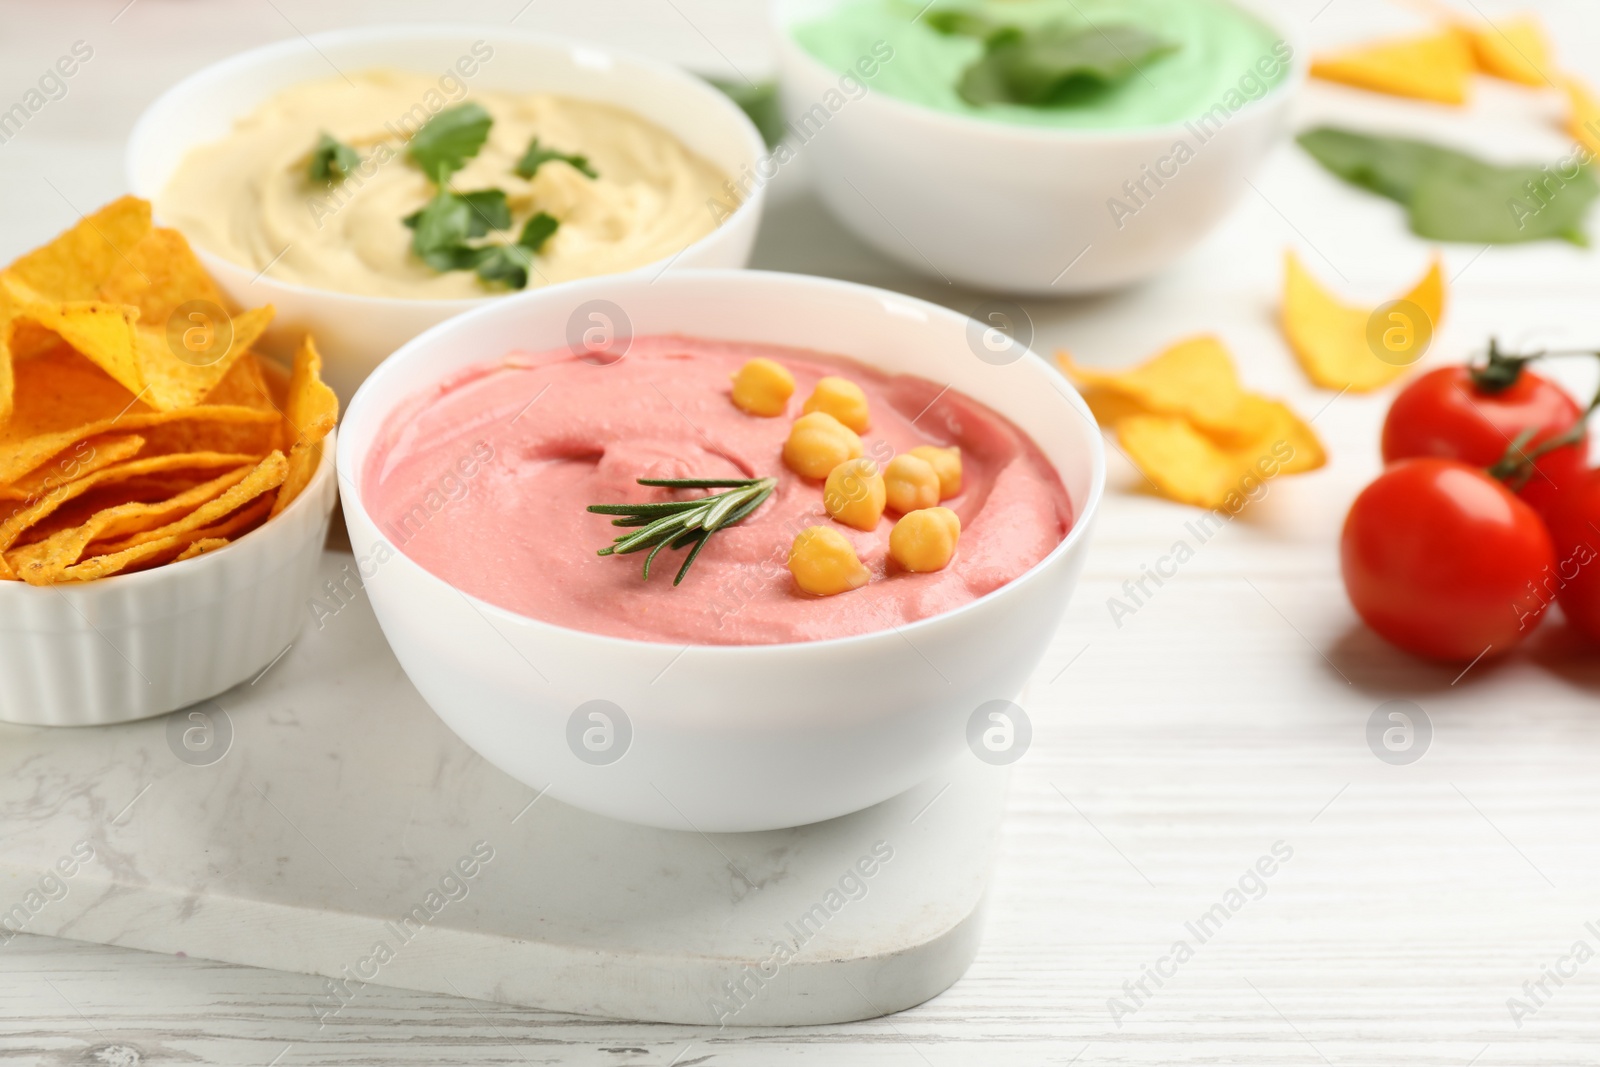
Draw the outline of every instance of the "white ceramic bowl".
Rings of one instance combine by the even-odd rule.
[[[982,703],[1016,697],[1048,645],[1080,570],[1105,477],[1101,439],[1092,415],[1064,378],[1030,351],[1001,366],[975,356],[977,324],[950,310],[890,292],[828,279],[752,271],[698,271],[669,274],[653,284],[637,276],[597,279],[522,295],[451,320],[404,346],[368,379],[346,412],[339,449],[345,515],[357,559],[373,561],[393,550],[364,505],[360,482],[370,450],[396,406],[462,368],[502,358],[511,349],[538,351],[564,346],[573,310],[590,299],[610,300],[626,311],[634,337],[662,333],[803,346],[854,358],[890,373],[917,373],[994,407],[1031,435],[1060,472],[1077,517],[1068,538],[1021,578],[957,610],[891,630],[806,644],[678,647],[580,632],[516,614],[462,593],[400,553],[373,567],[365,587],[397,659],[421,694],[451,728],[493,765],[557,799],[614,818],[676,829],[751,831],[798,825],[846,814],[889,798],[941,771],[965,746],[968,721]],[[620,759],[598,767],[579,759],[568,743],[569,722],[580,704],[609,700],[625,713],[633,734]]]
[[[704,81],[673,66],[571,40],[508,28],[464,25],[361,27],[290,39],[238,54],[193,74],[167,91],[144,112],[130,136],[126,157],[127,179],[134,194],[154,201],[189,150],[224,136],[237,120],[280,91],[297,83],[332,76],[333,66],[349,72],[382,67],[428,72],[449,70],[477,42],[486,42],[495,52],[466,83],[470,89],[554,93],[614,104],[656,123],[735,179],[764,155],[763,139],[745,114],[723,94]],[[325,358],[325,377],[346,402],[367,373],[392,351],[426,329],[454,315],[504,297],[434,301],[360,296],[285,283],[197,247],[198,256],[229,298],[243,308],[272,302],[278,312],[263,344],[268,351],[286,353],[306,331],[314,335]],[[758,228],[765,193],[758,187],[715,230],[672,259],[640,269],[653,275],[666,267],[741,267],[746,263]]]
[[[229,545],[185,561],[88,582],[39,587],[16,581],[0,581],[0,721],[43,726],[103,725],[157,716],[211,698],[254,676],[289,645],[310,613],[307,608],[337,492],[334,459],[336,441],[330,434],[318,470],[304,491],[281,513]]]
[[[982,289],[1045,296],[1099,291],[1142,280],[1163,269],[1210,231],[1248,189],[1247,180],[1287,128],[1289,105],[1305,78],[1306,57],[1280,12],[1261,0],[1236,0],[1274,29],[1294,51],[1291,68],[1280,84],[1235,112],[1204,142],[1183,123],[1137,129],[1102,131],[1026,127],[937,112],[871,89],[857,100],[839,94],[840,78],[797,43],[787,28],[847,0],[779,0],[775,7],[775,43],[784,113],[791,124],[812,134],[800,149],[821,198],[845,225],[878,250],[918,272]],[[1173,152],[1180,139],[1195,147],[1193,157],[1179,165]],[[1123,184],[1142,182],[1151,195],[1131,200]],[[1171,172],[1159,188],[1146,176],[1145,167]],[[1111,212],[1113,197],[1137,209],[1132,215]]]

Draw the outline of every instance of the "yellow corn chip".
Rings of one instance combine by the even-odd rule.
[[[116,573],[169,551],[175,545],[186,545],[192,538],[185,535],[212,524],[280,485],[287,471],[287,462],[281,452],[274,452],[227,490],[170,524],[132,536],[110,551],[76,562],[70,542],[63,542],[58,555],[41,558],[21,558],[25,548],[9,554],[8,561],[19,577],[31,584],[90,580]]]
[[[11,341],[19,329],[32,325],[55,333],[154,410],[164,411],[195,404],[216,386],[265,329],[275,313],[270,305],[230,317],[217,299],[220,295],[201,269],[186,241],[173,230],[154,230],[123,256],[96,290],[97,300],[56,301],[9,271],[0,274],[0,363],[12,365]],[[191,334],[199,334],[218,346],[226,338],[228,347],[215,353],[188,345]]]
[[[1090,388],[1086,398],[1099,421],[1109,424],[1133,410],[1151,414],[1180,416],[1206,432],[1230,441],[1254,439],[1264,427],[1256,418],[1257,410],[1245,403],[1249,395],[1239,383],[1231,357],[1218,337],[1202,334],[1176,343],[1150,360],[1128,371],[1102,371],[1076,365],[1065,351],[1057,354],[1058,361],[1071,379]]]
[[[1251,444],[1225,448],[1180,417],[1135,414],[1120,421],[1115,428],[1118,439],[1127,455],[1165,496],[1181,503],[1238,513],[1274,477],[1322,467],[1326,456],[1311,430],[1284,405],[1273,403],[1282,421]]]
[[[1546,72],[1551,70],[1550,51],[1542,27],[1535,17],[1524,15],[1498,22],[1474,23],[1463,21],[1459,25],[1469,44],[1477,67],[1483,73],[1506,80],[1540,88],[1554,83]]]
[[[1287,254],[1281,324],[1286,338],[1310,380],[1322,388],[1368,392],[1389,384],[1424,355],[1443,314],[1446,285],[1440,261],[1436,258],[1424,278],[1401,299],[1374,309],[1358,308],[1341,302],[1310,276],[1291,249]]]
[[[1562,79],[1562,86],[1568,97],[1569,107],[1567,130],[1574,139],[1594,153],[1600,156],[1600,101],[1584,83],[1575,77],[1568,76]]]
[[[81,440],[111,431],[139,431],[147,440],[146,452],[158,455],[205,451],[249,453],[257,457],[265,452],[215,447],[175,447],[181,445],[198,445],[225,440],[236,430],[249,429],[257,439],[270,439],[276,428],[277,418],[252,409],[219,405],[199,407],[177,411],[139,414],[104,420],[74,429],[8,442],[0,436],[0,484],[8,484],[37,468]]]
[[[204,537],[193,541],[174,558],[173,562],[186,560],[229,544],[229,539],[225,537]]]
[[[309,483],[321,460],[323,440],[336,424],[338,413],[338,397],[320,378],[321,358],[308,334],[295,354],[285,414],[285,429],[293,442],[289,456],[289,470],[271,513],[276,515],[291,503]]]
[[[137,435],[108,436],[84,440],[55,457],[55,461],[39,468],[10,485],[0,486],[0,501],[30,501],[39,498],[63,485],[97,471],[132,458],[145,444],[145,439]]]
[[[181,518],[242,482],[252,469],[242,466],[167,499],[150,504],[134,501],[100,510],[81,522],[10,552],[6,560],[21,574],[40,560],[50,560],[64,567],[76,563],[91,542],[124,540],[134,542],[140,536]],[[117,544],[124,549],[132,544]]]
[[[98,486],[116,484],[147,474],[181,469],[234,468],[239,472],[236,481],[247,473],[258,457],[202,453],[185,455],[172,455],[133,460],[110,466],[60,486],[42,496],[12,508],[0,523],[0,551],[10,550],[24,531],[34,526],[71,500],[82,496]],[[231,484],[224,475],[222,482],[210,496],[216,496]],[[201,494],[189,503],[196,505],[210,498]]]
[[[1389,40],[1340,52],[1314,59],[1309,70],[1313,77],[1383,93],[1458,105],[1465,102],[1473,63],[1473,51],[1463,36],[1454,27],[1421,36]]]
[[[1115,433],[1125,453],[1163,495],[1183,503],[1237,512],[1270,478],[1316,469],[1327,461],[1316,434],[1286,404],[1245,390],[1239,382],[1231,355],[1219,339],[1205,334],[1179,342],[1147,362],[1127,371],[1109,372],[1078,367],[1064,352],[1057,355],[1064,370],[1086,388],[1085,396],[1099,421]]]
[[[126,195],[83,219],[75,226],[48,243],[13,262],[5,271],[42,295],[46,300],[62,302],[93,299],[100,284],[128,254],[152,229],[149,202]]]

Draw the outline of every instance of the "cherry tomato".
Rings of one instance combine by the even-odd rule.
[[[1547,511],[1546,518],[1556,550],[1554,593],[1572,626],[1593,641],[1600,644],[1600,470],[1587,470],[1576,483],[1568,486],[1560,493]]]
[[[1347,594],[1360,617],[1388,641],[1414,654],[1439,660],[1464,661],[1508,651],[1532,631],[1550,602],[1534,591],[1556,564],[1552,540],[1537,512],[1482,470],[1455,461],[1424,458],[1403,460],[1391,466],[1357,497],[1346,519],[1341,542],[1341,566]]]
[[[1523,447],[1525,452],[1583,421],[1583,410],[1561,387],[1524,368],[1509,387],[1493,393],[1475,385],[1470,367],[1455,366],[1436,369],[1415,380],[1396,397],[1383,426],[1382,452],[1385,463],[1425,456],[1456,460],[1485,469],[1498,462],[1518,435],[1530,428],[1537,432]],[[1561,487],[1578,478],[1585,466],[1586,443],[1556,448],[1536,460],[1535,471],[1518,492],[1541,513]]]

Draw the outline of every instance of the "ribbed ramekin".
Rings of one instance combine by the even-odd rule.
[[[33,586],[17,581],[0,581],[0,721],[29,725],[76,726],[125,722],[159,715],[208,699],[253,676],[289,646],[305,619],[336,493],[334,436],[328,435],[317,472],[303,493],[284,511],[234,543],[190,559],[130,574],[53,586]]]

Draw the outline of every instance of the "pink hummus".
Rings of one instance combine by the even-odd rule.
[[[1054,469],[1026,435],[990,409],[924,379],[888,376],[844,359],[796,349],[665,336],[634,338],[626,356],[610,365],[593,364],[564,350],[540,355],[513,354],[499,364],[477,367],[419,396],[391,418],[363,473],[363,496],[369,512],[395,547],[450,584],[504,609],[573,629],[639,640],[709,644],[763,644],[819,640],[876,631],[942,613],[973,601],[1023,574],[1058,545],[1073,522],[1069,500]],[[872,425],[862,436],[867,456],[881,464],[918,444],[960,445],[964,467],[962,493],[944,502],[961,516],[962,530],[956,557],[943,571],[920,574],[900,572],[887,558],[892,511],[869,533],[832,523],[823,509],[821,485],[787,470],[780,455],[791,424],[819,377],[842,374],[863,387],[870,401]],[[669,491],[638,486],[636,478],[779,477],[775,493],[754,515],[712,536],[680,587],[671,584],[685,553],[663,551],[647,583],[640,578],[644,554],[598,557],[618,531],[587,505],[667,499]],[[798,592],[785,565],[794,534],[811,525],[830,524],[852,541],[874,579],[865,587],[828,598]],[[746,359],[770,357],[790,369],[798,385],[785,416],[764,419],[741,412],[730,401],[730,376]]]

